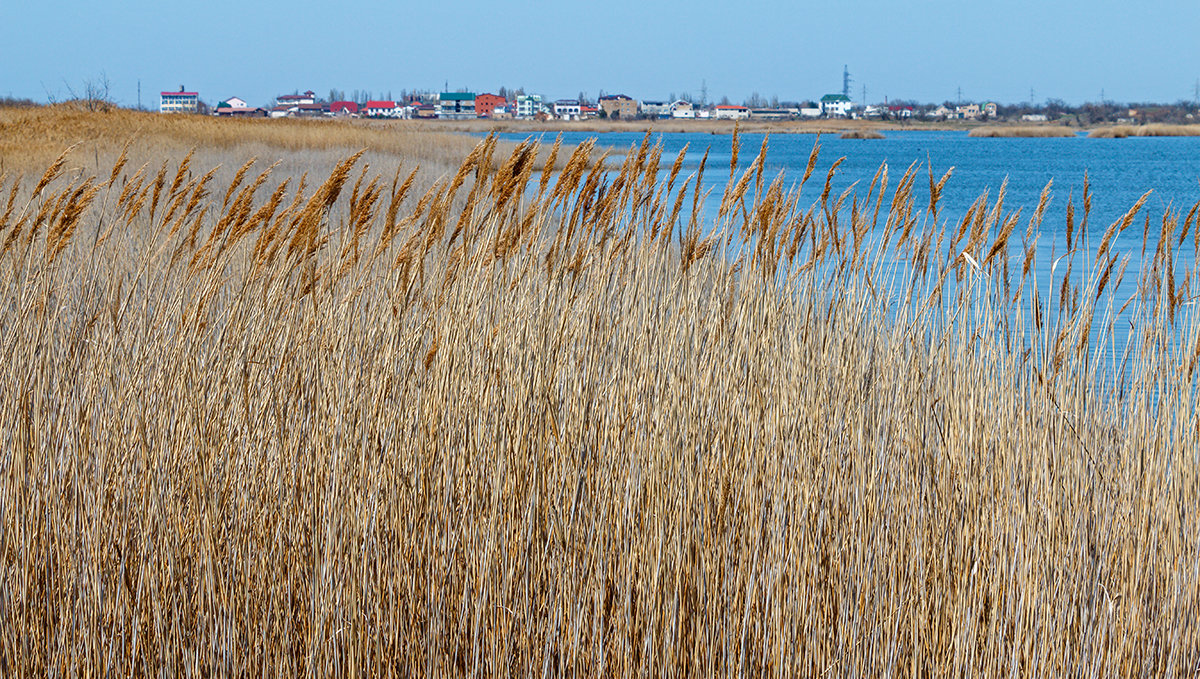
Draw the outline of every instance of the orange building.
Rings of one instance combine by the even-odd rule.
[[[475,97],[475,109],[478,117],[490,118],[496,108],[506,106],[506,100],[499,95],[487,93],[489,94],[480,94]]]

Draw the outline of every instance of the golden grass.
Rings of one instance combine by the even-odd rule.
[[[1095,129],[1090,132],[1088,136],[1098,138],[1152,137],[1161,136],[1200,136],[1200,124],[1189,124],[1185,125],[1173,124],[1152,123],[1141,125],[1117,125]]]
[[[1049,137],[1076,137],[1076,131],[1066,127],[1042,125],[1044,126],[989,126],[972,128],[968,134],[969,137],[998,138]]]
[[[884,135],[878,131],[865,129],[859,129],[857,130],[845,130],[840,133],[839,138],[844,139],[851,139],[874,140],[885,139]]]
[[[306,152],[347,155],[361,149],[453,172],[463,158],[479,141],[416,121],[383,121],[348,119],[232,119],[193,115],[166,115],[113,108],[104,112],[89,112],[69,103],[55,106],[24,108],[0,108],[0,171],[23,171],[46,166],[65,146],[80,143],[76,156],[95,165],[94,154],[110,161],[132,140],[137,162],[177,159],[193,147],[217,158],[230,153],[276,157]],[[501,147],[509,154],[515,146],[507,143]]]
[[[1200,514],[1196,373],[1200,331],[1181,243],[1196,247],[1195,212],[1165,215],[1124,316],[1136,340],[1127,350],[1111,342],[1122,264],[1109,244],[1135,221],[1144,199],[1089,252],[1086,188],[1080,228],[1067,207],[1067,251],[1044,298],[1033,258],[1051,187],[1016,241],[1019,216],[984,195],[960,223],[931,218],[947,178],[934,182],[928,213],[915,200],[916,168],[895,179],[884,166],[864,194],[830,192],[805,209],[795,188],[765,176],[766,143],[748,171],[731,170],[714,225],[696,220],[700,180],[644,142],[611,174],[586,144],[570,153],[557,177],[533,167],[542,149],[524,144],[503,157],[489,138],[427,191],[413,191],[405,173],[369,173],[358,154],[341,159],[320,179],[276,181],[273,169],[246,163],[223,185],[189,156],[171,167],[127,169],[124,154],[103,174],[52,161],[39,180],[0,179],[0,572],[0,665],[10,675],[466,676],[1189,675],[1200,657]]]

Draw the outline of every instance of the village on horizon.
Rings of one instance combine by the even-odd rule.
[[[213,108],[202,102],[199,93],[181,88],[177,91],[161,91],[159,112],[205,114],[223,117],[313,118],[340,117],[384,119],[497,120],[515,119],[549,121],[622,120],[733,120],[778,121],[805,119],[932,120],[1050,122],[1073,114],[1074,110],[1057,100],[1048,100],[1047,105],[1002,106],[993,101],[933,104],[898,102],[871,105],[853,101],[846,90],[803,102],[766,102],[757,97],[743,104],[698,102],[686,96],[668,100],[638,100],[623,94],[601,94],[593,101],[584,98],[549,100],[541,95],[500,88],[499,93],[478,93],[462,91],[411,94],[398,99],[349,98],[334,90],[326,98],[319,97],[311,90],[279,95],[269,107],[256,107],[236,96],[222,100]],[[1110,103],[1091,106],[1090,118],[1097,119],[1096,109],[1104,109],[1099,118],[1119,123],[1180,119],[1193,120],[1196,112],[1188,104],[1172,106],[1121,107]]]

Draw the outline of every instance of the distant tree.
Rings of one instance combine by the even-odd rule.
[[[727,106],[732,104],[731,103],[729,99],[728,96],[722,96],[719,102],[719,105]]]
[[[779,99],[777,95],[772,95],[769,108],[776,108],[776,109],[780,107],[780,103]]]

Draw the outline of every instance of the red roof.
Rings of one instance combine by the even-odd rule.
[[[337,101],[330,104],[330,110],[333,112],[338,112],[342,110],[345,110],[351,113],[357,113],[359,109],[357,102],[345,101]]]
[[[388,101],[384,100],[382,101],[368,101],[364,106],[365,109],[378,109],[383,108],[390,109],[395,108],[396,105],[394,101]]]
[[[198,96],[198,92],[165,92],[161,92],[161,96],[169,96],[173,95],[180,96]]]

